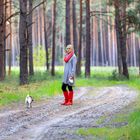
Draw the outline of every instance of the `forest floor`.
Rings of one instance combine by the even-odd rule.
[[[59,104],[63,100],[63,96],[59,96],[46,99],[39,103],[35,101],[33,103],[33,107],[30,109],[26,109],[24,104],[20,104],[16,105],[11,105],[10,107],[4,108],[0,110],[0,140],[42,140],[89,140],[95,138],[96,140],[96,136],[87,135],[81,135],[77,133],[80,128],[86,129],[87,128],[98,128],[106,126],[113,127],[119,127],[127,125],[126,121],[119,122],[115,122],[111,121],[115,118],[116,114],[121,112],[125,114],[132,110],[130,106],[135,100],[138,94],[135,90],[123,85],[116,85],[118,86],[102,87],[98,88],[92,87],[83,87],[75,89],[74,102],[74,106],[63,106]]]

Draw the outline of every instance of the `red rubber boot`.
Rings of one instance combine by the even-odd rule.
[[[69,91],[69,99],[67,103],[65,105],[69,106],[67,105],[73,105],[73,91]]]
[[[61,103],[61,105],[65,105],[68,101],[69,99],[68,92],[67,91],[63,91],[63,94],[65,99],[63,103]]]

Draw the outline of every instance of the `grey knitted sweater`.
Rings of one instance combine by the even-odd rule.
[[[72,85],[69,81],[69,77],[71,76],[75,77],[76,66],[77,60],[75,53],[67,63],[65,63],[64,68],[64,72],[63,83],[67,84],[71,86],[75,85],[73,83]]]

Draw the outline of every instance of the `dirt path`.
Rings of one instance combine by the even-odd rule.
[[[88,87],[84,88],[80,88],[75,91],[75,101],[73,106],[61,106],[60,103],[64,97],[61,96],[46,100],[46,102],[40,104],[34,103],[32,110],[28,110],[23,107],[19,107],[19,109],[3,111],[0,111],[0,140],[58,140],[85,140],[85,139],[89,140],[93,138],[81,136],[74,132],[80,128],[97,127],[101,127],[105,125],[109,124],[110,118],[114,116],[114,114],[118,112],[123,108],[133,102],[137,96],[137,92],[127,87],[123,86],[114,86],[112,87],[96,88]],[[108,116],[106,120],[102,123],[97,123],[100,118],[105,116]],[[124,124],[118,124],[121,125],[126,125]]]

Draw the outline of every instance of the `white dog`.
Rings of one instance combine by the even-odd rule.
[[[31,108],[32,106],[32,102],[34,101],[32,97],[31,95],[30,97],[29,93],[26,97],[25,102],[27,108]]]

